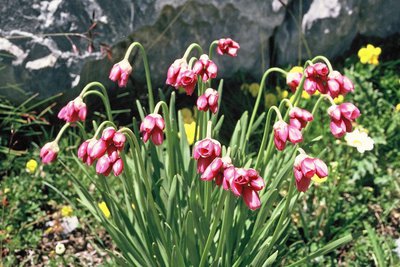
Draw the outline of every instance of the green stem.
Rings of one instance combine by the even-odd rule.
[[[88,91],[83,94],[82,98],[85,98],[90,95],[96,95],[102,99],[104,105],[106,110],[107,118],[110,121],[114,120],[113,119],[111,111],[111,108],[110,103],[108,97],[104,96],[101,92],[93,90],[89,91]]]
[[[86,140],[87,138],[87,134],[85,129],[82,123],[80,122],[76,122],[76,124],[80,130],[83,136],[83,139]]]
[[[58,143],[63,134],[67,128],[71,125],[70,123],[66,123],[60,130],[55,139],[54,142]]]
[[[159,101],[156,106],[154,110],[154,113],[158,113],[160,107],[162,108],[164,116],[164,119],[166,127],[166,138],[168,154],[169,165],[168,167],[169,173],[169,177],[172,179],[175,172],[174,156],[173,154],[174,152],[172,134],[172,127],[169,115],[169,109],[167,104],[163,101]]]
[[[191,57],[191,58],[189,61],[188,66],[191,70],[194,63],[197,59],[196,57]]]
[[[209,50],[209,59],[211,60],[213,56],[214,49],[218,44],[218,40],[214,40],[210,45]]]
[[[313,116],[314,118],[314,116],[322,101],[322,100],[326,99],[329,100],[332,105],[336,105],[333,100],[329,95],[323,94],[319,97],[319,98],[315,104],[311,113]],[[312,122],[308,122],[308,123],[305,128],[304,127],[303,133],[309,130],[310,126]]]
[[[227,193],[223,191],[218,204],[217,208],[215,212],[214,220],[212,224],[211,229],[206,242],[201,258],[200,262],[199,267],[204,267],[206,263],[209,250],[215,236],[215,234],[220,218],[222,213],[222,209],[224,205],[224,201]]]
[[[192,43],[186,50],[184,55],[183,58],[184,60],[188,60],[187,59],[193,49],[197,49],[200,55],[204,54],[203,53],[203,51],[200,45],[196,43]]]
[[[148,89],[149,101],[149,105],[150,113],[152,113],[154,109],[154,99],[150,74],[150,70],[147,55],[144,48],[141,43],[137,42],[133,42],[128,48],[125,54],[124,60],[125,59],[129,61],[129,59],[130,55],[134,47],[138,47],[142,56],[143,61],[145,70],[146,81]]]
[[[115,128],[115,129],[117,128],[115,124],[111,121],[105,121],[101,123],[98,127],[93,137],[96,138],[97,136],[104,127],[108,124]]]
[[[324,61],[327,66],[328,66],[329,72],[330,74],[333,70],[332,66],[330,62],[326,57],[322,56],[317,56],[313,58],[312,61],[314,63],[318,61],[319,60],[320,60]]]
[[[96,87],[100,88],[102,92],[102,96],[99,95],[102,99],[106,109],[108,120],[112,121],[111,107],[108,95],[107,90],[102,83],[95,81],[93,82],[91,82],[84,87],[79,96],[83,99],[86,95],[85,94],[90,88],[95,87]]]
[[[266,80],[269,74],[273,72],[278,72],[284,74],[282,75],[287,75],[287,72],[279,68],[269,68],[264,74],[261,81],[260,86],[260,87],[256,101],[251,117],[248,128],[247,129],[246,137],[246,141],[249,141],[249,138],[251,133],[251,129],[254,122],[255,118],[261,99],[262,93],[263,95]]]
[[[272,111],[274,111],[276,112],[278,117],[282,120],[281,114],[280,113],[276,106],[274,106],[270,108],[267,114],[266,122],[265,126],[262,140],[260,148],[258,154],[255,166],[255,169],[258,169],[260,166],[260,164],[263,152],[267,144],[267,140],[269,132],[270,123],[272,115]]]

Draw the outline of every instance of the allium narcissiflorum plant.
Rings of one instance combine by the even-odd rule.
[[[136,41],[129,47],[123,60],[113,66],[109,78],[121,87],[126,86],[132,71],[129,59],[133,49],[138,47],[144,63],[149,101],[147,108],[137,101],[141,123],[137,125],[135,118],[133,128],[116,126],[112,114],[106,88],[98,82],[89,83],[77,98],[60,110],[59,117],[67,122],[54,141],[44,145],[40,153],[44,164],[55,161],[59,152],[58,141],[69,126],[77,126],[87,136],[86,129],[82,123],[86,118],[87,109],[84,100],[89,95],[100,97],[105,106],[107,120],[94,125],[95,133],[86,140],[82,140],[76,155],[78,172],[70,172],[81,202],[106,229],[118,248],[115,258],[120,266],[263,266],[276,265],[285,260],[299,266],[352,240],[351,233],[311,253],[308,257],[297,261],[285,259],[285,254],[292,246],[287,242],[292,213],[314,181],[329,179],[328,168],[320,155],[308,155],[301,147],[305,148],[304,140],[310,140],[309,127],[323,99],[327,99],[331,104],[325,116],[331,119],[329,127],[334,137],[339,138],[352,129],[351,123],[360,115],[360,111],[351,103],[335,104],[332,98],[352,92],[354,88],[350,80],[333,69],[325,57],[319,56],[306,62],[303,72],[289,73],[279,68],[268,69],[263,75],[255,104],[250,116],[245,110],[233,130],[229,144],[221,145],[218,134],[223,126],[224,114],[219,114],[223,87],[222,79],[216,89],[214,80],[220,71],[214,61],[214,56],[236,56],[241,46],[229,37],[211,42],[208,56],[198,44],[190,45],[182,57],[174,61],[166,72],[166,83],[176,89],[183,88],[189,96],[197,99],[198,114],[196,120],[195,145],[189,145],[186,137],[182,114],[175,111],[175,92],[170,95],[169,104],[161,100],[155,103],[146,53],[142,45]],[[274,72],[281,74],[294,94],[293,101],[286,100],[259,115],[259,108],[267,77]],[[311,112],[299,106],[303,89],[310,95],[318,93],[319,97]],[[81,178],[84,174],[96,187],[95,192],[89,192]],[[262,129],[262,143],[254,150],[254,133]],[[198,58],[192,54],[197,51]]]

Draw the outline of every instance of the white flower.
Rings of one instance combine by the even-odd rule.
[[[373,149],[374,145],[374,140],[368,136],[369,135],[365,132],[361,132],[357,129],[352,132],[346,134],[345,139],[348,145],[357,148],[358,152],[363,153],[366,151],[369,151]]]
[[[61,255],[65,252],[66,249],[64,244],[62,243],[57,243],[55,249],[56,254]]]

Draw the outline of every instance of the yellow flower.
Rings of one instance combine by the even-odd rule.
[[[26,164],[26,171],[31,174],[35,173],[36,170],[38,165],[37,161],[36,161],[33,159],[29,160]]]
[[[311,178],[312,180],[313,181],[318,184],[323,183],[323,182],[327,181],[327,177],[321,178],[316,175],[315,175]]]
[[[396,109],[397,112],[400,112],[400,103],[398,104],[397,104],[395,109]]]
[[[194,120],[193,117],[192,111],[188,108],[183,108],[180,110],[181,112],[184,123],[190,123]]]
[[[258,83],[254,83],[250,84],[250,85],[248,89],[250,93],[253,97],[256,97],[258,94],[260,87]]]
[[[333,99],[333,100],[335,104],[339,104],[343,102],[344,100],[344,96],[343,95],[339,95],[339,96]]]
[[[189,145],[192,145],[194,143],[196,127],[196,123],[193,121],[190,123],[184,123],[184,127],[186,135],[187,140]]]
[[[249,89],[249,84],[247,83],[243,83],[240,88],[241,91],[248,91]]]
[[[10,188],[5,188],[3,192],[5,193],[3,194],[6,194],[10,192]]]
[[[307,92],[303,90],[302,93],[301,98],[302,96],[302,98],[307,100],[311,98],[311,97]]]
[[[292,67],[292,69],[288,72],[293,73],[303,73],[303,67],[299,66],[296,66]]]
[[[269,93],[265,95],[265,106],[268,108],[277,104],[277,98],[274,94],[270,93]]]
[[[68,217],[72,215],[73,211],[72,207],[68,205],[69,206],[63,206],[61,210],[61,213],[62,217]]]
[[[98,202],[98,206],[104,215],[107,219],[110,218],[111,215],[109,210],[105,202],[103,201],[99,203]]]
[[[367,47],[362,47],[358,52],[358,57],[360,58],[360,62],[363,64],[367,64],[378,65],[379,63],[378,58],[381,53],[381,48],[379,47],[374,47],[373,45],[369,44],[368,43]]]
[[[287,98],[289,94],[290,93],[286,90],[284,90],[283,92],[282,90],[281,97],[282,99]]]

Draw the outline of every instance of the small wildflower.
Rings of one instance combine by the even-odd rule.
[[[103,214],[107,219],[111,217],[111,214],[108,208],[106,203],[103,201],[99,203],[98,202],[98,207],[99,207]]]
[[[56,254],[60,255],[64,254],[64,253],[66,249],[64,244],[62,243],[57,243],[55,249]]]
[[[194,121],[193,115],[191,110],[188,108],[183,108],[180,110],[181,112],[184,123],[190,124],[190,123]]]
[[[381,48],[379,47],[374,47],[373,45],[369,44],[368,43],[367,47],[362,47],[358,52],[358,57],[360,58],[360,62],[363,64],[367,64],[378,65],[379,63],[379,59],[378,61],[379,56],[381,53]]]
[[[277,104],[277,98],[274,94],[270,93],[267,93],[265,96],[264,101],[265,99],[265,106],[268,108]]]
[[[253,98],[257,97],[258,93],[260,89],[260,85],[257,83],[254,83],[250,84],[248,89]]]
[[[371,137],[370,138],[366,132],[361,132],[357,129],[352,132],[346,134],[345,139],[348,145],[357,148],[358,152],[363,153],[366,151],[369,151],[373,149],[374,145],[374,141]]]
[[[400,112],[400,103],[398,104],[397,104],[395,108],[397,112]]]
[[[36,169],[37,169],[38,165],[37,161],[33,159],[30,159],[26,164],[26,171],[31,174],[35,173]]]
[[[283,99],[288,98],[289,92],[286,90],[285,90],[281,92],[281,98]]]
[[[334,103],[337,104],[341,104],[344,100],[344,96],[343,95],[339,95],[339,96],[333,99]]]
[[[10,188],[5,188],[3,192],[5,193],[3,194],[6,194],[10,192]]]
[[[294,68],[293,66],[289,72],[290,73],[303,73],[303,67],[299,66],[294,66]]]
[[[62,217],[68,217],[72,215],[73,211],[72,207],[68,205],[67,206],[63,206],[61,210],[61,213]]]
[[[191,123],[184,123],[184,127],[186,135],[187,140],[189,145],[191,145],[193,144],[195,139],[196,124],[193,120]]]
[[[303,90],[302,93],[301,98],[302,96],[302,98],[307,100],[311,98],[311,97],[307,92]]]

